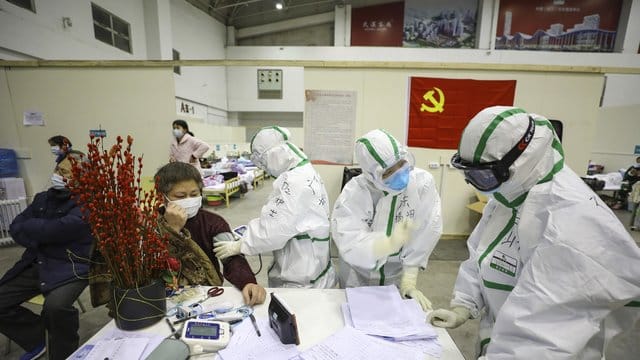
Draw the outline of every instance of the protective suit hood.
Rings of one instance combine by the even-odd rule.
[[[306,155],[296,146],[288,141],[292,137],[288,129],[276,126],[262,128],[256,133],[251,142],[250,148],[252,153],[251,158],[256,165],[265,167],[270,174],[276,177],[290,169],[304,163],[308,162]]]
[[[386,192],[390,194],[397,194],[403,190],[396,191],[386,186],[382,178],[383,173],[387,169],[403,159],[407,160],[413,166],[413,158],[410,157],[406,147],[402,145],[391,135],[384,130],[380,129],[376,129],[367,133],[357,140],[355,146],[355,156],[356,160],[362,169],[364,177],[368,180],[378,189]]]
[[[462,134],[459,148],[460,158],[475,164],[492,162],[500,160],[515,146],[525,133],[529,124],[529,116],[535,120],[535,132],[531,141],[525,149],[509,168],[510,175],[508,180],[501,184],[495,193],[489,195],[505,205],[511,207],[519,205],[522,195],[527,193],[535,184],[550,180],[553,175],[563,167],[563,150],[550,122],[540,115],[530,114],[519,108],[506,106],[495,106],[484,109],[472,118]]]

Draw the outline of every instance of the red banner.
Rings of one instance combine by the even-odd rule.
[[[351,46],[393,46],[398,47],[402,46],[404,6],[404,2],[396,2],[386,4],[357,8],[352,8],[351,21]]]
[[[502,105],[509,106],[513,105],[516,80],[483,80],[428,78],[412,77],[410,91],[408,141],[408,145],[412,147],[447,149],[457,149],[462,132],[471,118],[484,108],[496,105]]]

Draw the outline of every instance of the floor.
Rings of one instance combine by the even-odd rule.
[[[430,259],[427,271],[420,273],[418,280],[418,287],[432,301],[435,308],[448,307],[449,302],[460,263],[468,257],[465,240],[444,240],[439,242]],[[241,198],[233,198],[228,209],[224,205],[215,207],[205,208],[220,214],[234,227],[244,224],[250,219],[258,216],[261,206],[266,200],[271,190],[272,180],[266,180],[256,189],[250,191]],[[104,307],[92,308],[90,301],[88,290],[85,290],[80,298],[88,311],[80,315],[80,341],[82,344],[110,320]],[[475,352],[476,335],[478,324],[478,320],[469,320],[462,327],[448,331],[466,359],[473,359]],[[4,273],[20,256],[23,250],[18,246],[9,246],[0,248],[0,273]],[[0,333],[0,358],[11,360],[17,359],[25,352],[15,344],[11,344],[8,354],[6,353],[8,341]],[[266,270],[273,259],[269,256],[262,256],[263,266],[257,277],[260,284],[266,285]],[[625,226],[629,223],[630,213],[619,209],[616,213]],[[249,261],[254,271],[258,271],[259,265],[258,256],[248,256]],[[640,231],[631,231],[632,236],[640,245]],[[38,309],[37,305],[34,310]]]

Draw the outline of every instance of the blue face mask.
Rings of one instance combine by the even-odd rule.
[[[407,166],[391,175],[391,176],[384,181],[385,185],[391,189],[397,191],[405,189],[408,185],[411,168]]]

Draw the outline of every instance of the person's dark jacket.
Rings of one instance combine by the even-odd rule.
[[[20,214],[13,221],[10,226],[10,234],[15,241],[26,248],[21,258],[0,280],[0,285],[15,277],[31,265],[37,266],[39,271],[41,292],[45,293],[61,285],[81,278],[86,279],[89,271],[89,260],[93,240],[88,223],[82,219],[81,209],[70,196],[70,192],[66,189],[59,190],[51,188],[48,190],[37,194],[31,204]]]

